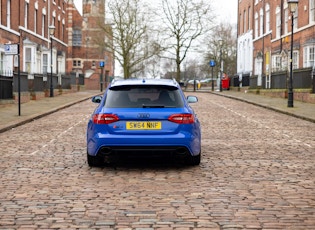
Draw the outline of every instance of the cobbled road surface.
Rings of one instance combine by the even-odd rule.
[[[38,229],[94,229],[141,230],[242,229],[315,229],[315,124],[238,101],[207,93],[195,93],[199,98],[199,102],[193,106],[202,124],[202,160],[200,166],[190,167],[160,162],[147,164],[146,162],[122,164],[115,167],[91,168],[87,165],[85,137],[87,120],[96,106],[88,100],[6,132],[0,134],[0,229],[17,229],[21,230]]]

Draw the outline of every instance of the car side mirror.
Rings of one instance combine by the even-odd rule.
[[[198,98],[195,96],[187,96],[187,99],[188,103],[194,103],[198,102]]]
[[[95,96],[92,98],[92,102],[95,103],[100,103],[102,99],[102,96]]]

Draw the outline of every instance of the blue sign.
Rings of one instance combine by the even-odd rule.
[[[18,44],[5,44],[5,54],[8,55],[15,55],[19,54],[19,49]]]
[[[99,63],[100,67],[104,67],[105,63],[106,62],[102,61]]]
[[[210,63],[210,67],[214,67],[216,64],[217,63],[213,60],[210,60],[209,65]]]

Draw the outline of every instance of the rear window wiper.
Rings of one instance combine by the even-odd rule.
[[[142,107],[145,108],[163,108],[166,106],[159,104],[143,104]]]
[[[143,103],[142,108],[176,108],[176,106],[167,106],[160,104],[144,104]]]

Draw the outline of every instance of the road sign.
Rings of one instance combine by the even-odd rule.
[[[211,66],[209,67],[214,67],[216,64],[214,60],[210,60],[209,65]]]
[[[104,67],[105,63],[106,62],[102,61],[99,63],[99,65],[101,68]]]
[[[19,54],[18,51],[18,44],[5,44],[5,54],[8,55],[15,55]]]

